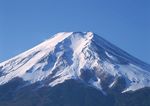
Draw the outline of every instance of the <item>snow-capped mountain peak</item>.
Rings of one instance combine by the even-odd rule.
[[[124,79],[126,84],[125,89],[122,91],[124,92],[132,90],[135,90],[146,87],[150,87],[150,66],[147,64],[133,57],[105,40],[99,36],[91,32],[62,32],[55,35],[51,38],[47,40],[33,48],[15,57],[4,62],[0,63],[0,85],[4,84],[8,82],[14,78],[19,77],[26,81],[30,82],[31,84],[38,82],[43,81],[43,84],[50,86],[54,86],[63,82],[70,79],[78,80],[86,83],[89,85],[101,90],[103,90],[103,82],[107,82],[106,86],[110,88],[114,86],[117,82],[119,77],[120,78]]]

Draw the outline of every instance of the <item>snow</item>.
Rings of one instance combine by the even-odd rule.
[[[118,60],[113,56],[109,54],[109,53],[105,51],[105,53],[109,58],[113,60]]]
[[[81,70],[89,71],[94,70],[94,77],[98,80],[94,80],[91,77],[89,81],[88,80],[88,84],[102,91],[103,91],[101,84],[101,79],[102,81],[103,74],[114,77],[112,81],[109,86],[111,88],[116,82],[116,78],[119,76],[125,78],[127,84],[126,89],[122,92],[126,92],[131,90],[134,91],[141,88],[146,87],[150,87],[150,74],[149,70],[146,70],[141,67],[141,64],[135,64],[135,60],[130,60],[134,57],[131,57],[113,45],[112,45],[97,35],[92,32],[62,32],[54,35],[54,36],[33,48],[15,57],[4,62],[0,63],[0,71],[2,74],[0,77],[0,85],[4,84],[16,77],[19,77],[26,81],[28,81],[32,84],[38,81],[43,81],[48,78],[53,80],[49,82],[49,86],[54,86],[63,82],[70,79],[81,80],[81,76],[82,74]],[[131,61],[127,64],[112,63],[114,62],[108,60],[121,61],[120,58]],[[107,59],[102,59],[104,54],[108,57]],[[98,44],[98,46],[94,44]],[[146,63],[141,63],[144,64]]]

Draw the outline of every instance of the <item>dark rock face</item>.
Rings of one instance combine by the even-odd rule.
[[[97,82],[97,78],[96,78],[94,70],[85,69],[87,70],[81,69],[81,76],[80,76],[82,80],[88,83],[89,81],[89,80],[93,79],[91,80],[96,80]]]
[[[146,88],[139,90],[135,92],[121,93],[116,93],[112,90],[108,90],[107,95],[105,95],[100,91],[81,82],[74,80],[69,80],[61,84],[54,87],[44,86],[46,87],[40,87],[40,83],[38,83],[30,85],[25,85],[28,83],[24,81],[21,79],[17,78],[4,85],[0,86],[0,106],[150,106],[150,88]]]

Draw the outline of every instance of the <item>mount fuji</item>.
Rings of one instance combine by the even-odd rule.
[[[31,49],[21,54],[1,63],[0,64],[0,106],[21,106],[19,105],[28,106],[150,106],[150,65],[134,57],[102,38],[98,35],[92,32],[62,32],[56,34],[52,37],[42,43]]]

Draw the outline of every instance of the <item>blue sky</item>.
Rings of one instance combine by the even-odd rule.
[[[100,35],[104,38],[126,51],[132,55],[150,64],[150,0],[0,0],[0,62],[8,59],[20,53],[29,49],[43,41],[48,38],[52,35],[58,32],[65,31],[92,31]]]

